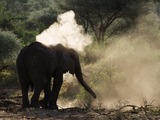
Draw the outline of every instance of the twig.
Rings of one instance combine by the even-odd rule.
[[[137,107],[137,108],[141,108],[139,107],[135,105],[126,105],[122,107],[117,110],[118,111],[119,111],[127,107],[132,107],[135,112],[136,108]]]

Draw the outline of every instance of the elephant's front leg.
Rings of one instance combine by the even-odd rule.
[[[52,97],[50,97],[49,108],[52,109],[58,109],[57,102],[58,97],[60,89],[62,85],[63,81],[63,73],[59,74],[61,73],[57,74],[56,74],[54,78],[53,86],[52,91],[50,96]]]

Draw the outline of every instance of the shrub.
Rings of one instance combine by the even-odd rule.
[[[8,81],[12,82],[9,84],[14,84],[13,82],[13,80],[14,82],[17,77],[16,76],[15,61],[17,53],[20,47],[19,44],[19,40],[12,32],[6,31],[0,31],[0,44],[1,42],[0,47],[0,86],[4,86],[8,84]]]
[[[105,44],[102,44],[95,42],[90,45],[91,46],[86,47],[85,52],[86,53],[85,57],[83,57],[85,63],[87,64],[94,63],[101,59],[103,56],[103,52],[106,48]]]

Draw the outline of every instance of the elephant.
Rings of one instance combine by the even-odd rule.
[[[58,97],[63,81],[63,73],[69,72],[70,74],[75,75],[77,79],[80,83],[85,89],[87,91],[95,98],[96,98],[96,94],[95,93],[87,84],[84,80],[80,64],[79,57],[78,53],[73,49],[64,47],[62,44],[58,44],[54,46],[46,46],[43,44],[39,42],[32,42],[31,44],[22,48],[17,58],[16,63],[18,76],[21,88],[22,94],[22,106],[23,108],[30,107],[35,107],[35,108],[39,107],[39,97],[42,90],[44,90],[44,97],[42,101],[41,101],[44,105],[47,108],[54,109],[58,109],[57,102]],[[29,101],[28,94],[29,89],[30,85],[33,90],[34,87],[34,92],[31,98],[31,105]],[[51,80],[53,77],[53,85],[51,88]]]

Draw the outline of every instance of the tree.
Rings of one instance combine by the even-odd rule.
[[[36,35],[43,31],[45,29],[49,27],[56,19],[57,14],[56,13],[54,9],[52,7],[52,0],[24,0],[25,2],[24,1],[23,5],[26,10],[26,11],[23,10],[21,11],[25,13],[24,16],[25,19],[23,20],[12,21],[14,22],[14,32],[20,39],[21,37],[21,41],[23,44],[24,45],[30,44],[31,42],[35,41],[35,39]],[[19,0],[15,0],[17,1]]]
[[[9,22],[11,18],[11,14],[10,13],[7,9],[7,2],[5,0],[1,0],[3,1],[0,1],[0,28],[3,29],[10,28],[11,27],[10,22]]]
[[[35,40],[36,35],[43,31],[45,29],[49,27],[56,19],[57,15],[56,11],[53,6],[53,0],[1,0],[0,3],[0,30],[14,31],[12,32],[17,35],[18,38],[20,38],[22,44],[25,45],[29,44]]]
[[[86,32],[90,31],[94,33],[96,40],[100,42],[104,42],[105,40],[106,32],[108,32],[108,36],[109,36],[118,31],[128,27],[132,25],[138,14],[138,10],[139,6],[142,1],[134,0],[98,0],[60,0],[62,1],[57,1],[60,5],[61,9],[65,10],[73,10],[76,14],[77,19],[80,24],[82,24]]]
[[[53,7],[55,7],[54,5],[54,1],[52,0],[28,0],[27,5],[29,9],[28,22],[30,24],[34,24],[33,27],[33,29],[37,29],[40,31],[38,32],[42,32],[45,29],[49,27],[52,23],[56,21],[57,15],[56,9]]]

